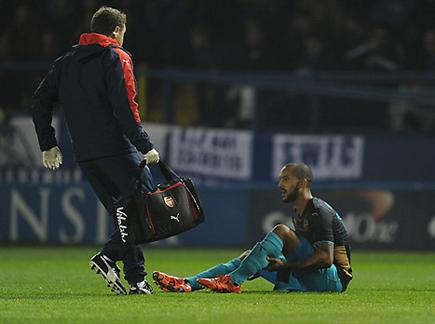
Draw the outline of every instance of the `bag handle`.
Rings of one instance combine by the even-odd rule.
[[[181,180],[181,177],[165,163],[161,160],[160,159],[158,163],[160,170],[160,171],[164,177],[167,181]],[[140,178],[140,175],[147,164],[146,160],[144,159],[139,165],[140,171],[139,176]]]

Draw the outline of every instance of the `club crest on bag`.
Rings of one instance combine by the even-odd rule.
[[[163,199],[165,203],[169,208],[173,208],[175,205],[175,204],[174,200],[172,196],[165,196]]]

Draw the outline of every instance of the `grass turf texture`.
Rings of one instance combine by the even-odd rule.
[[[220,294],[203,291],[186,294],[163,293],[157,289],[153,296],[117,296],[111,293],[100,276],[95,275],[88,267],[88,259],[98,250],[94,248],[82,248],[16,247],[0,247],[0,323],[96,322],[179,323],[205,322],[212,323],[271,323],[275,322],[304,323],[435,323],[435,253],[385,253],[353,252],[353,265],[355,277],[346,293],[271,293],[272,285],[261,279],[244,284],[242,294]],[[241,250],[197,250],[175,249],[151,249],[146,251],[147,271],[159,270],[179,275],[192,274],[238,255]]]

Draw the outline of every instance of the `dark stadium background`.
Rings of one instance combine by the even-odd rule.
[[[111,1],[0,1],[1,32],[0,42],[0,242],[101,244],[107,236],[110,222],[73,162],[60,110],[56,116],[59,143],[66,158],[65,165],[54,173],[43,170],[30,118],[30,100],[34,90],[53,60],[76,43],[80,34],[89,31],[89,21],[93,12],[103,4],[117,7],[128,14],[125,46],[133,55],[142,120],[164,158],[178,171],[195,179],[206,209],[207,221],[197,229],[162,244],[193,246],[247,246],[277,222],[288,221],[289,206],[279,203],[275,186],[280,163],[303,160],[313,165],[316,182],[313,192],[327,198],[341,213],[346,220],[355,248],[429,250],[435,248],[435,208],[432,197],[435,193],[435,1],[377,0],[321,0],[234,0],[204,1],[197,0]],[[222,239],[223,229],[229,234]]]

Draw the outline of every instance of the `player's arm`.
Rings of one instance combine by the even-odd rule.
[[[333,262],[334,254],[334,246],[333,242],[319,242],[314,246],[316,246],[315,253],[311,256],[303,260],[290,263],[287,266],[287,268],[292,270],[307,269],[313,269],[326,268],[331,266]]]
[[[311,269],[326,268],[332,265],[334,260],[334,250],[333,219],[333,212],[321,208],[315,211],[310,217],[309,220],[314,240],[313,246],[315,250],[313,255],[303,260],[289,264],[288,267],[295,270],[300,269]]]
[[[313,269],[326,268],[332,265],[334,256],[334,244],[331,242],[318,242],[316,245],[315,253],[311,256],[303,260],[293,262],[289,263],[281,259],[277,258],[268,257],[269,265],[267,269],[269,271],[280,271],[285,270],[290,271],[304,269]]]
[[[46,76],[39,85],[32,98],[32,117],[41,151],[47,151],[52,148],[57,146],[57,141],[55,135],[55,130],[52,126],[52,118],[54,106],[58,100],[58,93],[59,73],[62,57],[56,60]]]

